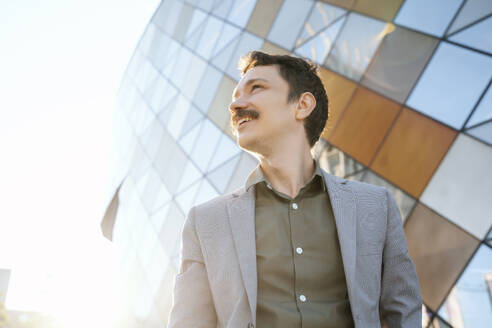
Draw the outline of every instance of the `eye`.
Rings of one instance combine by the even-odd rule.
[[[254,85],[252,85],[251,89],[252,91],[256,89],[256,88],[260,88],[263,86],[256,84]]]

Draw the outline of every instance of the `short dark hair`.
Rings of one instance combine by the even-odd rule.
[[[325,126],[328,116],[328,98],[322,82],[318,74],[318,66],[303,59],[287,55],[271,55],[258,51],[252,51],[239,59],[238,66],[242,77],[251,69],[258,66],[263,66],[278,65],[281,76],[285,79],[289,86],[288,102],[297,101],[303,92],[311,92],[316,100],[316,105],[313,111],[304,121],[304,125],[308,141],[311,147],[317,142]]]

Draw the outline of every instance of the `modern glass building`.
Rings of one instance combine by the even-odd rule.
[[[336,175],[388,187],[400,206],[410,253],[416,265],[424,302],[424,327],[492,327],[492,86],[492,1],[488,0],[218,0],[164,0],[152,18],[131,60],[121,85],[115,117],[114,197],[102,222],[103,232],[121,249],[121,268],[126,277],[128,294],[123,327],[162,327],[166,323],[171,304],[172,282],[178,267],[181,229],[189,207],[240,187],[248,174],[257,164],[254,158],[237,147],[230,130],[228,105],[239,74],[236,65],[240,56],[257,49],[274,54],[295,54],[317,63],[330,100],[330,117],[322,136],[314,150],[323,168]]]

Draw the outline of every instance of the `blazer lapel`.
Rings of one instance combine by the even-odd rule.
[[[323,172],[332,206],[339,239],[347,286],[350,301],[352,309],[356,302],[356,296],[357,294],[355,278],[356,268],[356,236],[357,232],[356,209],[356,203],[353,193],[344,184],[344,180],[333,176],[324,171]]]
[[[249,302],[253,319],[255,321],[256,315],[257,293],[257,278],[256,255],[255,232],[254,216],[255,210],[255,201],[254,186],[247,191],[243,190],[228,202],[228,211],[230,224],[242,275],[243,281],[245,287]]]

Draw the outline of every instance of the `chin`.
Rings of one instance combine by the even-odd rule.
[[[244,133],[245,134],[241,134],[237,135],[237,143],[240,148],[246,151],[250,152],[254,152],[257,147],[258,142],[256,141],[259,140],[255,137]]]

